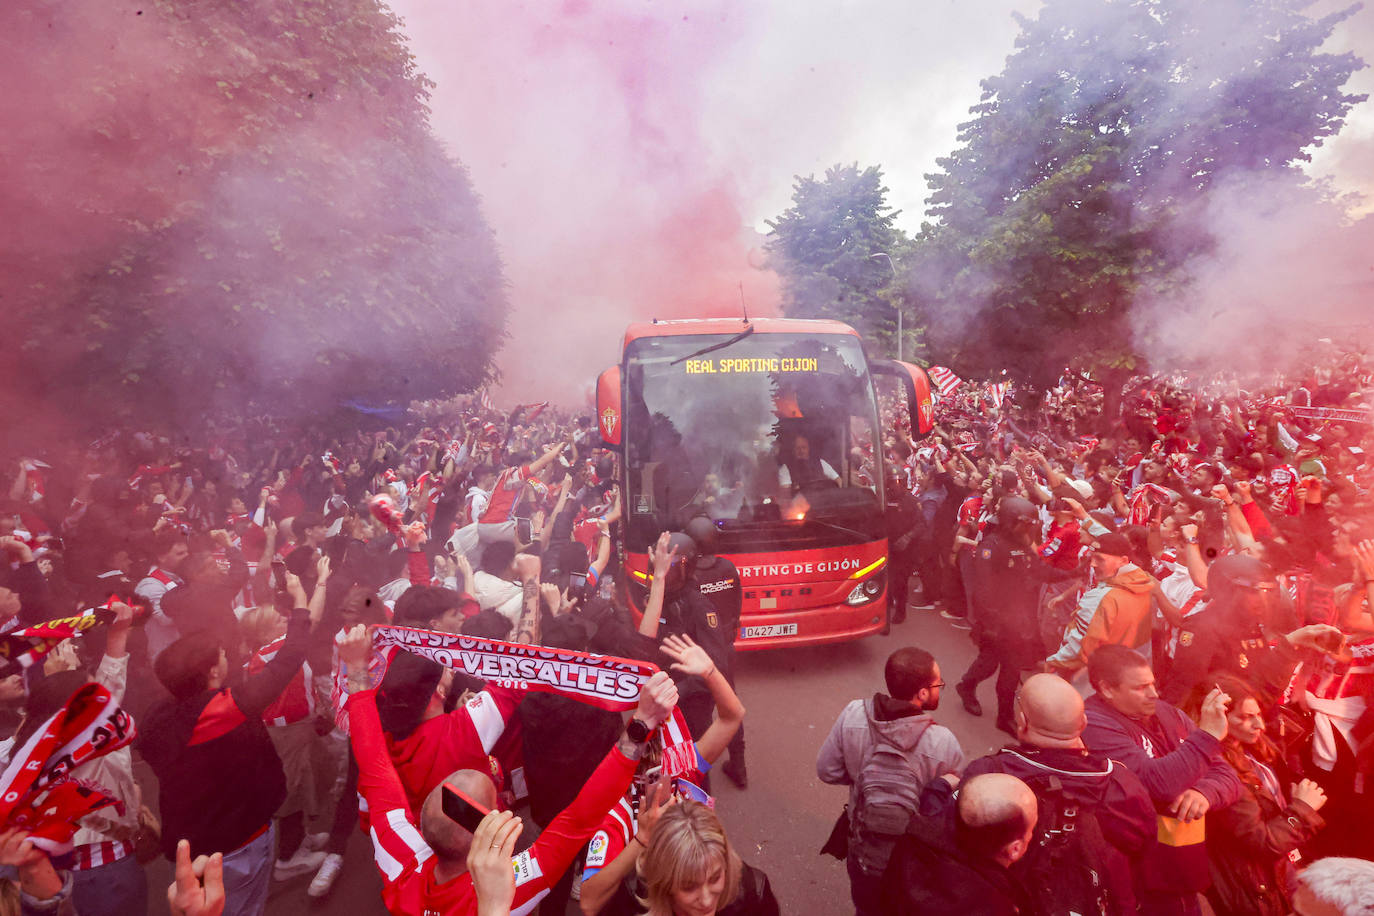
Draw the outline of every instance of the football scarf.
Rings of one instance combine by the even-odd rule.
[[[63,707],[37,730],[22,747],[17,748],[0,777],[0,821],[6,829],[19,828],[31,834],[36,846],[54,855],[68,851],[80,818],[111,804],[122,809],[122,804],[98,786],[71,778],[71,772],[85,763],[130,744],[136,733],[133,719],[119,705],[107,688],[93,682],[80,687]]]
[[[567,650],[481,639],[417,628],[383,625],[374,625],[371,629],[374,649],[397,647],[485,681],[513,688],[558,694],[607,710],[622,711],[637,708],[641,688],[658,668],[649,663]]]
[[[119,599],[112,596],[104,605],[86,610],[69,617],[53,619],[37,624],[8,631],[0,636],[0,676],[5,676],[30,667],[42,659],[59,644],[69,638],[81,635],[93,627],[112,622],[116,616],[110,605]]]

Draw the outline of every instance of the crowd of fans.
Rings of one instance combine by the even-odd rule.
[[[850,803],[827,849],[847,859],[856,910],[865,913],[1199,913],[1203,896],[1217,914],[1374,913],[1374,798],[1366,784],[1374,766],[1374,522],[1370,366],[1350,358],[1295,382],[1248,391],[1227,379],[1138,378],[1123,390],[1119,420],[1103,417],[1106,391],[1070,373],[1050,392],[1015,406],[997,389],[956,391],[941,402],[935,434],[919,442],[897,432],[886,444],[893,468],[888,528],[897,580],[916,571],[924,589],[915,604],[970,632],[978,655],[964,672],[944,671],[920,649],[902,649],[887,662],[887,692],[845,708],[817,760],[821,780],[850,785]],[[978,685],[995,675],[996,724],[1015,741],[996,755],[967,763],[953,735],[930,721],[947,680],[969,714],[984,715]]]
[[[73,708],[74,694],[92,681],[123,705],[138,729],[131,746],[71,759],[70,779],[114,801],[54,838],[12,819],[0,840],[0,863],[10,875],[0,912],[145,913],[145,864],[162,855],[177,866],[168,900],[175,913],[262,913],[272,882],[310,877],[305,897],[329,896],[355,833],[371,846],[392,913],[560,913],[575,899],[583,914],[776,914],[768,876],[739,858],[713,809],[711,768],[744,787],[743,706],[734,690],[732,638],[740,622],[741,583],[706,523],[658,540],[646,612],[638,622],[618,600],[613,576],[620,509],[613,454],[599,450],[590,421],[533,404],[506,416],[467,400],[420,407],[395,428],[312,429],[266,417],[209,420],[198,434],[123,431],[67,453],[12,456],[9,497],[0,508],[2,653],[0,706],[10,737],[6,779]],[[967,671],[946,671],[919,648],[898,649],[886,665],[886,693],[849,704],[819,753],[818,776],[851,787],[849,805],[826,848],[846,861],[858,913],[1196,913],[1203,895],[1217,913],[1374,913],[1374,809],[1365,781],[1374,765],[1374,524],[1367,366],[1353,361],[1288,385],[1244,392],[1227,380],[1135,379],[1117,400],[1087,378],[1068,376],[1041,397],[967,390],[941,399],[936,433],[914,442],[895,418],[885,442],[894,636],[908,631],[908,579],[916,612],[968,630],[979,651]],[[369,627],[384,624],[654,663],[630,715],[564,694],[480,679],[418,652],[376,649]],[[978,684],[995,675],[996,722],[1014,742],[993,756],[968,762],[954,733],[932,722],[947,675],[968,712],[982,715]]]

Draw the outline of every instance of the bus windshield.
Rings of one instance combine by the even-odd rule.
[[[715,520],[722,534],[722,553],[852,543],[882,537],[882,481],[876,452],[881,450],[873,388],[859,340],[851,336],[762,333],[741,336],[715,335],[645,337],[631,342],[625,359],[626,517],[629,549],[645,551],[663,530],[680,530],[692,517],[704,514]]]

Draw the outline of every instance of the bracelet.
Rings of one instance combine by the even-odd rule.
[[[647,850],[647,845],[640,838],[637,832],[633,837],[632,835],[630,842],[639,842],[641,846]]]

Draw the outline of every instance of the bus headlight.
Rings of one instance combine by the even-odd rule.
[[[850,606],[859,606],[873,602],[883,593],[886,579],[886,571],[882,570],[865,580],[855,585],[844,602]]]

